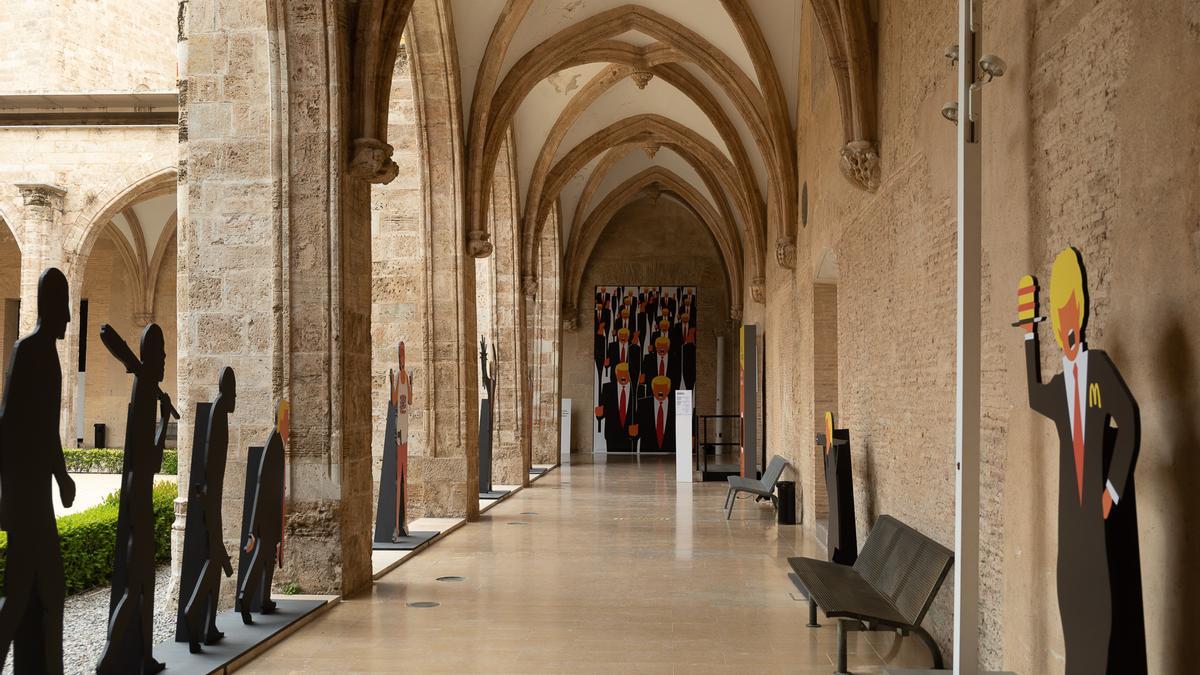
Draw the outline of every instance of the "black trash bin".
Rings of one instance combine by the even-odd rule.
[[[94,448],[103,448],[107,447],[106,442],[106,424],[98,423],[94,425]]]
[[[778,523],[783,524],[792,525],[796,524],[796,509],[795,482],[781,480],[776,483],[778,500]]]

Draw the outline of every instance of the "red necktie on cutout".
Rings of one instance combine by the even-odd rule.
[[[1084,440],[1082,422],[1082,412],[1080,404],[1078,373],[1078,366],[1073,364],[1074,392],[1073,448],[1080,504],[1082,505],[1083,497],[1082,493],[1083,489],[1082,483],[1083,475],[1084,449]]]
[[[620,387],[619,408],[619,421],[622,428],[626,428],[626,416],[627,400],[625,388],[624,386]]]
[[[659,358],[659,373],[658,371],[659,376],[665,376],[665,358],[661,356]]]
[[[664,435],[664,406],[660,404],[657,405],[656,426],[656,434],[659,448],[663,447]]]

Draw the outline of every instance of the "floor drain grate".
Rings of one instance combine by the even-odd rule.
[[[538,515],[538,513],[536,512],[521,512],[520,516],[521,515],[527,515],[531,516]]]
[[[506,524],[509,525],[528,525],[528,522],[524,521],[510,521]]]
[[[432,608],[440,606],[440,603],[432,601],[420,601],[418,602],[413,602],[407,603],[407,606],[411,608]]]
[[[437,578],[436,581],[443,582],[461,582],[465,581],[465,577],[459,576],[443,576]]]

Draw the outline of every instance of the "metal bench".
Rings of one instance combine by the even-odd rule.
[[[936,641],[919,625],[953,565],[953,552],[892,517],[885,515],[879,517],[854,565],[849,566],[803,557],[792,557],[787,560],[795,572],[793,579],[810,600],[809,626],[816,625],[816,608],[820,607],[828,618],[838,618],[837,643],[838,651],[837,674],[847,673],[846,632],[851,631],[896,631],[905,636],[910,632],[918,636],[931,652],[934,670],[945,667]]]
[[[727,520],[731,517],[733,506],[736,501],[737,494],[743,492],[757,495],[758,499],[770,499],[774,507],[778,510],[778,499],[774,492],[776,484],[788,463],[781,456],[775,455],[768,464],[761,479],[754,479],[737,476],[728,477],[729,488],[725,503]]]

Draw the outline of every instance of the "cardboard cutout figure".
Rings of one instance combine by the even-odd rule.
[[[637,402],[637,424],[630,425],[628,433],[638,438],[640,452],[675,452],[675,402],[672,393],[672,380],[665,376],[655,376],[651,382],[652,397]]]
[[[0,607],[0,668],[6,662],[9,648],[15,638],[14,669],[17,673],[34,672],[63,673],[62,643],[65,578],[51,491],[51,475],[57,481],[63,505],[69,507],[74,501],[75,485],[66,470],[59,433],[61,401],[61,369],[55,342],[64,338],[66,326],[71,321],[67,280],[60,270],[50,267],[41,275],[38,288],[38,322],[33,332],[15,343],[0,416],[0,526],[8,533],[3,603]]]
[[[290,413],[288,401],[281,401],[278,406],[273,431],[264,447],[252,447],[248,456],[246,485],[235,609],[241,613],[244,625],[253,625],[252,611],[269,614],[276,610],[276,603],[270,599],[275,565],[282,566],[285,521],[284,500],[285,451],[290,427]]]
[[[233,369],[225,366],[220,372],[219,393],[213,404],[199,403],[197,407],[196,429],[189,485],[189,494],[176,632],[176,642],[188,642],[191,653],[201,652],[200,644],[213,645],[225,636],[215,626],[221,570],[229,577],[233,574],[231,560],[224,546],[221,511],[228,444],[228,417],[236,406],[236,381]]]
[[[620,362],[614,368],[614,380],[604,384],[600,398],[601,404],[594,409],[596,418],[605,422],[604,426],[605,440],[609,452],[629,452],[633,448],[629,429],[631,425],[636,425],[636,387],[632,382],[630,362]]]
[[[1031,276],[1022,277],[1018,293],[1018,322],[1025,332],[1026,366],[1030,408],[1054,421],[1059,437],[1059,472],[1057,590],[1066,651],[1067,675],[1143,673],[1147,671],[1135,494],[1133,477],[1140,443],[1140,423],[1138,405],[1109,356],[1104,351],[1087,349],[1084,339],[1088,308],[1085,271],[1079,253],[1070,247],[1057,255],[1051,272],[1050,293],[1052,332],[1062,352],[1063,371],[1042,384],[1037,333],[1037,281]]]
[[[825,433],[822,439],[824,447],[823,460],[829,511],[827,534],[827,552],[831,561],[842,565],[853,565],[857,558],[856,519],[852,475],[849,429],[835,429],[832,412],[825,412]]]
[[[480,350],[481,375],[486,397],[480,400],[479,407],[480,412],[478,437],[479,455],[479,493],[484,494],[492,494],[492,445],[494,414],[495,409],[496,367],[495,349],[493,344],[492,362],[489,366],[485,339],[481,337]]]
[[[386,422],[383,455],[374,542],[381,543],[398,543],[409,534],[406,528],[406,491],[409,429],[408,414],[413,395],[413,373],[405,369],[405,343],[399,342],[399,373],[398,377],[389,369],[390,394]]]
[[[142,331],[139,360],[116,331],[105,323],[100,330],[101,340],[109,351],[135,377],[127,417],[123,470],[112,581],[108,638],[97,668],[98,673],[160,672],[166,666],[153,658],[154,570],[156,547],[152,493],[154,475],[160,471],[169,419],[179,417],[168,396],[159,387],[164,375],[166,357],[163,333],[157,324],[151,323]]]

